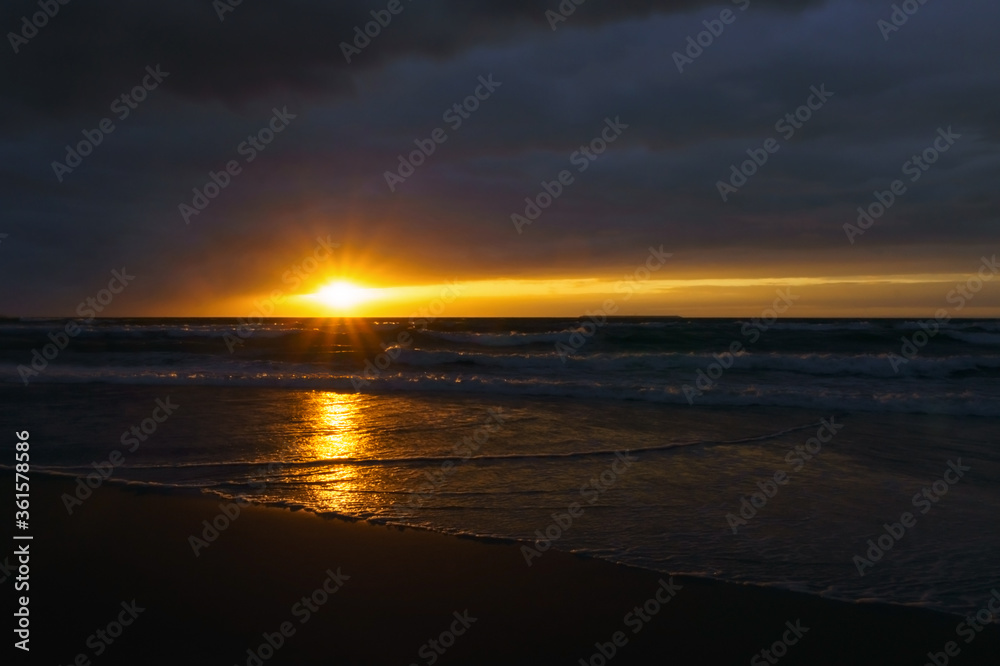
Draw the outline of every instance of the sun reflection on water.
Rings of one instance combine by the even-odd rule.
[[[310,505],[333,511],[353,513],[359,511],[358,500],[365,493],[358,493],[368,485],[361,477],[365,469],[355,464],[337,464],[334,460],[363,458],[373,453],[369,450],[373,444],[368,426],[368,397],[359,394],[327,392],[315,392],[308,395],[304,411],[306,436],[299,452],[302,459],[331,461],[327,465],[311,468],[311,472],[299,479],[306,484],[301,488]]]
[[[348,393],[319,392],[311,394],[307,408],[311,413],[309,417],[314,429],[312,436],[305,446],[312,450],[302,452],[318,459],[349,458],[362,457],[366,451],[368,442],[364,405],[365,397],[361,395]]]

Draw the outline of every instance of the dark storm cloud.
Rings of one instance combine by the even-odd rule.
[[[353,29],[373,20],[370,11],[385,9],[386,2],[325,2],[321,0],[294,0],[280,3],[245,0],[220,18],[214,4],[205,0],[180,0],[152,3],[77,0],[64,6],[27,44],[18,45],[17,55],[8,48],[0,78],[7,102],[22,105],[16,117],[22,122],[40,113],[62,115],[113,95],[148,64],[160,63],[173,74],[173,93],[201,100],[219,99],[233,104],[275,90],[290,90],[318,95],[351,91],[350,71],[379,65],[410,54],[447,59],[474,45],[510,41],[519,31],[550,29],[544,13],[560,4],[553,0],[439,0],[435,2],[400,0],[403,9],[376,39],[377,45],[367,48],[348,65],[338,44],[354,39]],[[655,12],[681,11],[708,4],[698,0],[621,0],[612,3],[593,0],[579,7],[572,16],[574,26],[591,26]],[[19,33],[22,17],[39,11],[36,2],[6,2],[0,13],[0,27]],[[810,3],[787,0],[754,0],[761,4],[798,9]]]
[[[680,265],[740,263],[760,273],[771,261],[849,263],[882,253],[861,272],[880,271],[886,257],[929,257],[924,272],[959,267],[968,248],[996,243],[1000,76],[1000,47],[992,35],[1000,10],[990,3],[928,4],[887,42],[875,22],[889,15],[891,3],[848,1],[752,3],[681,75],[672,54],[731,3],[586,2],[554,33],[544,18],[559,2],[404,2],[405,11],[348,66],[338,45],[385,3],[242,3],[220,23],[210,2],[137,5],[72,1],[17,54],[7,53],[0,76],[6,92],[0,110],[7,118],[0,153],[0,197],[10,235],[0,247],[0,277],[24,290],[3,293],[0,310],[40,313],[64,311],[120,263],[142,266],[142,276],[128,292],[145,304],[197,294],[208,300],[270,287],[282,267],[298,259],[316,233],[334,233],[347,249],[376,256],[375,266],[400,275],[584,275],[631,265],[649,244],[667,243]],[[892,182],[904,161],[933,141],[938,128],[951,126],[963,136],[854,248],[840,228]],[[630,128],[521,236],[509,219],[569,162],[570,153],[599,133],[606,117],[620,117]],[[108,103],[140,81],[145,66],[159,63],[171,74],[62,184],[50,164],[109,112]],[[236,153],[237,145],[285,106],[298,117],[204,212],[185,225],[177,209]],[[479,76],[493,74],[503,85],[393,194],[383,174],[442,122],[442,112],[474,91]],[[715,184],[775,132],[774,123],[824,83],[835,95],[725,204]],[[13,27],[36,5],[19,2],[3,10],[0,27]]]
[[[566,163],[569,152],[594,134],[604,114],[619,115],[632,126],[613,151],[600,159],[577,187],[532,226],[532,241],[560,241],[581,234],[611,237],[601,252],[626,251],[656,232],[677,241],[709,246],[784,246],[790,250],[827,247],[857,206],[870,202],[873,190],[887,188],[905,161],[934,141],[938,127],[954,126],[964,139],[915,185],[894,211],[903,221],[869,237],[874,243],[959,241],[972,244],[992,237],[997,209],[986,202],[998,169],[994,142],[998,119],[990,113],[1000,100],[990,54],[998,54],[987,28],[996,11],[985,6],[959,14],[942,9],[888,44],[880,38],[875,19],[887,12],[857,3],[841,3],[801,18],[764,12],[747,15],[684,75],[678,75],[669,58],[699,20],[675,17],[650,20],[640,28],[628,23],[608,27],[599,34],[568,33],[551,42],[534,42],[520,62],[508,63],[508,92],[485,105],[462,136],[401,190],[410,201],[441,196],[460,177],[463,192],[477,191],[481,219],[499,219],[498,207],[514,212]],[[835,94],[727,204],[722,203],[713,185],[775,132],[775,121],[805,103],[812,86],[825,84]],[[396,135],[394,150],[405,150],[433,121],[396,108],[392,117],[371,119],[381,134]],[[975,57],[962,50],[939,48],[942,31],[978,45]],[[937,214],[947,210],[948,224],[921,225],[931,201]],[[497,240],[532,254],[541,250],[501,236]],[[436,78],[419,75],[405,76],[433,91]],[[375,160],[392,164],[395,154],[385,151]],[[589,50],[601,56],[573,58]],[[455,81],[458,73],[448,72],[445,81]],[[489,54],[473,54],[486,64]]]

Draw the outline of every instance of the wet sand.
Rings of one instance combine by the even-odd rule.
[[[32,477],[31,607],[32,662],[112,664],[552,664],[767,664],[763,649],[782,664],[923,664],[953,640],[961,652],[953,664],[995,664],[1000,651],[1000,627],[993,624],[968,644],[955,631],[961,618],[913,608],[838,602],[780,590],[669,576],[551,550],[528,567],[518,546],[317,516],[309,512],[247,505],[234,519],[220,517],[222,500],[209,495],[179,495],[105,484],[69,516],[59,497],[74,488],[73,478]],[[225,527],[195,555],[190,536],[204,537],[206,519]],[[10,577],[0,585],[9,600],[15,595]],[[13,488],[13,476],[3,473],[3,488]]]

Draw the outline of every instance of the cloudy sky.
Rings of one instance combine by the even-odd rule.
[[[65,316],[109,284],[114,269],[135,276],[104,310],[106,315],[247,315],[261,298],[275,297],[279,315],[321,314],[337,308],[305,296],[339,280],[375,289],[347,314],[406,316],[456,284],[446,315],[576,315],[613,299],[621,314],[754,315],[771,304],[779,287],[795,291],[798,316],[925,316],[949,305],[946,296],[997,252],[1000,115],[1000,6],[988,0],[905,2],[912,15],[884,0],[674,2],[585,0],[414,0],[355,2],[180,0],[153,3],[69,2],[45,17],[38,1],[15,0],[0,9],[6,44],[0,65],[3,177],[0,181],[0,315]],[[956,316],[1000,315],[1000,287],[988,281]],[[858,207],[882,214],[858,226]]]

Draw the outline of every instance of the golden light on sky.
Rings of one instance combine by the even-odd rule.
[[[330,281],[311,294],[289,296],[275,315],[280,316],[440,317],[489,316],[580,316],[586,312],[606,309],[610,315],[754,316],[773,302],[777,290],[790,289],[796,298],[793,316],[914,316],[933,313],[937,308],[948,307],[946,299],[952,288],[970,278],[966,273],[854,275],[793,277],[628,279],[600,277],[533,279],[484,279],[401,286],[362,287],[349,280]],[[998,300],[995,288],[985,289],[961,314],[980,317],[996,310]]]

